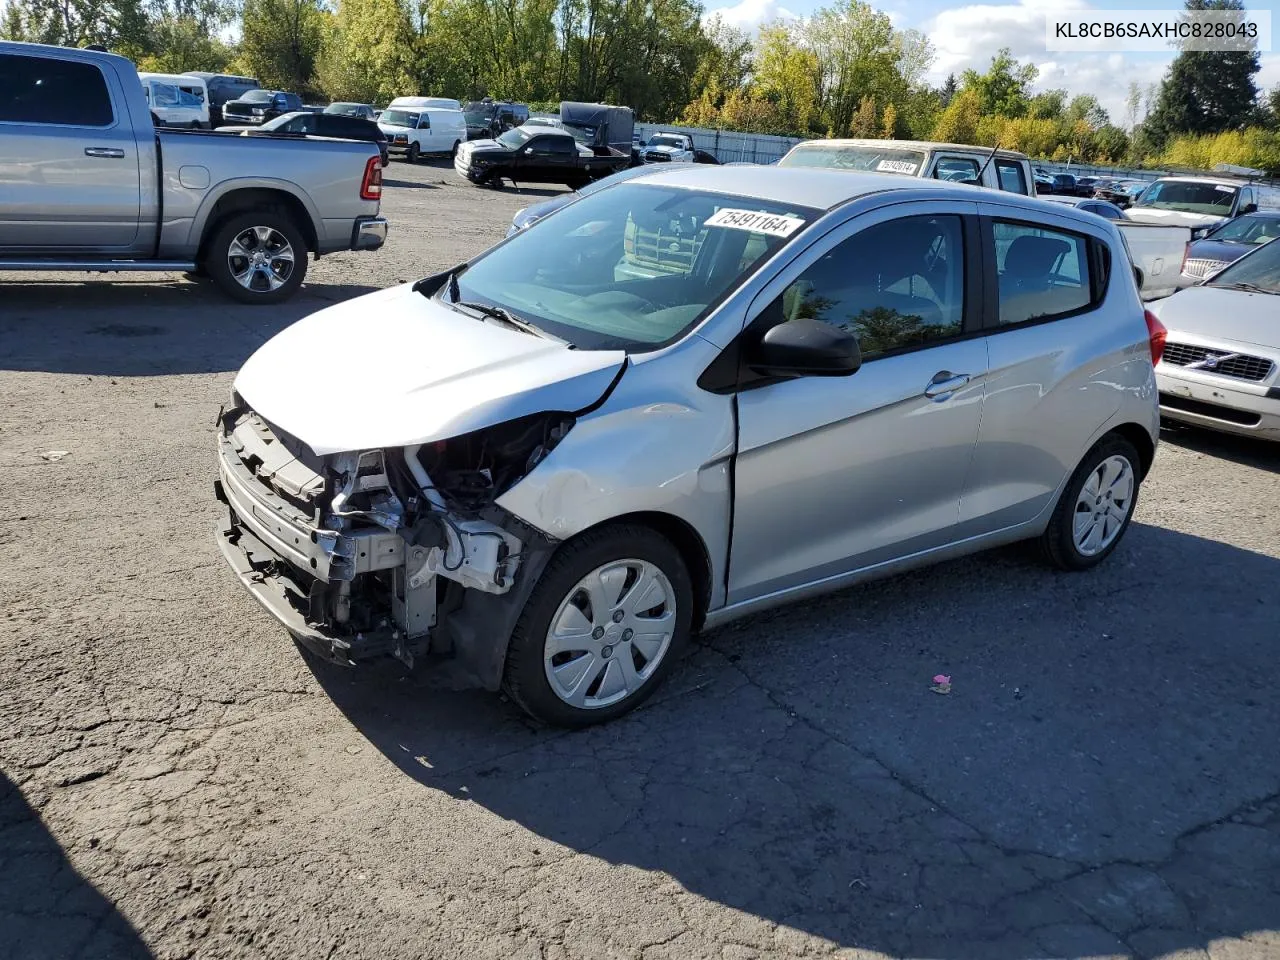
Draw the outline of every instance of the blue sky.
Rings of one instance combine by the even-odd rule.
[[[1061,14],[1073,9],[1170,11],[1182,9],[1182,0],[959,0],[872,0],[872,6],[888,14],[898,27],[919,29],[931,39],[937,56],[930,78],[935,83],[968,67],[983,68],[999,48],[1008,46],[1019,60],[1032,62],[1041,70],[1036,89],[1062,87],[1074,93],[1094,93],[1109,111],[1114,122],[1126,127],[1128,119],[1125,101],[1131,80],[1143,86],[1160,80],[1174,54],[1060,53],[1045,50],[1045,12]],[[709,14],[718,12],[729,22],[749,30],[775,17],[806,16],[830,0],[704,0]],[[1262,69],[1256,81],[1266,90],[1280,83],[1280,52],[1262,54]],[[1272,21],[1280,21],[1276,13],[1280,0],[1245,1],[1248,9],[1272,11]],[[1280,48],[1274,33],[1280,32],[1280,23],[1273,23],[1273,47]]]

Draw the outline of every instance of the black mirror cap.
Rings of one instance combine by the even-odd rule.
[[[1250,214],[1258,211],[1258,207],[1256,203],[1250,203],[1242,207],[1239,212],[1240,215]]]
[[[757,373],[770,377],[849,376],[860,368],[862,360],[857,338],[853,334],[827,323],[811,319],[797,319],[772,326],[752,351],[748,366]]]

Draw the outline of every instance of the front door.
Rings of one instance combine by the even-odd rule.
[[[787,270],[756,301],[757,315],[743,336],[758,337],[773,323],[804,317],[820,319],[856,332],[865,363],[849,377],[791,379],[739,391],[739,432],[729,578],[729,603],[736,603],[940,546],[953,538],[962,494],[978,434],[987,368],[986,345],[979,335],[975,263],[965,261],[978,250],[974,203],[907,203],[862,216],[821,242]]]
[[[89,252],[126,249],[138,237],[140,208],[139,154],[129,116],[116,114],[116,104],[122,103],[118,89],[114,103],[107,77],[94,63],[32,55],[0,54],[0,166],[0,249],[7,251]]]

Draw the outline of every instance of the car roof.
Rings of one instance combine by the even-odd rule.
[[[910,140],[889,140],[869,138],[844,138],[840,139],[812,139],[803,141],[796,146],[822,145],[837,146],[863,146],[886,147],[926,151],[939,150],[991,153],[992,147],[941,142]],[[1000,149],[995,154],[1000,157],[1015,159],[1028,159],[1025,154],[1015,151]]]
[[[859,197],[882,192],[927,189],[930,193],[950,198],[971,200],[990,199],[993,194],[1027,200],[1021,195],[991,191],[975,194],[980,189],[969,185],[890,174],[854,172],[808,167],[799,168],[753,165],[711,165],[678,164],[643,179],[646,184],[702,189],[790,205],[829,210]]]

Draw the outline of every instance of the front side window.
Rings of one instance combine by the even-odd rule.
[[[1003,326],[1071,314],[1087,307],[1092,299],[1088,261],[1088,240],[1081,235],[1024,224],[995,222],[993,226],[999,289],[999,323]]]
[[[533,136],[533,134],[520,128],[514,128],[503,133],[497,138],[497,142],[511,150],[518,149],[529,141]]]
[[[458,300],[498,307],[578,347],[642,352],[678,340],[706,316],[719,302],[819,215],[817,211],[749,197],[659,186],[641,181],[617,184],[580,199],[518,233],[458,274]],[[447,305],[452,299],[445,289],[439,295]]]
[[[963,331],[964,277],[963,227],[959,215],[909,217],[872,226],[841,242],[809,268],[781,296],[779,320],[814,319],[837,326],[857,336],[864,359],[952,338]]]
[[[0,122],[103,127],[111,125],[114,119],[111,101],[105,79],[100,69],[92,64],[0,53]]]

